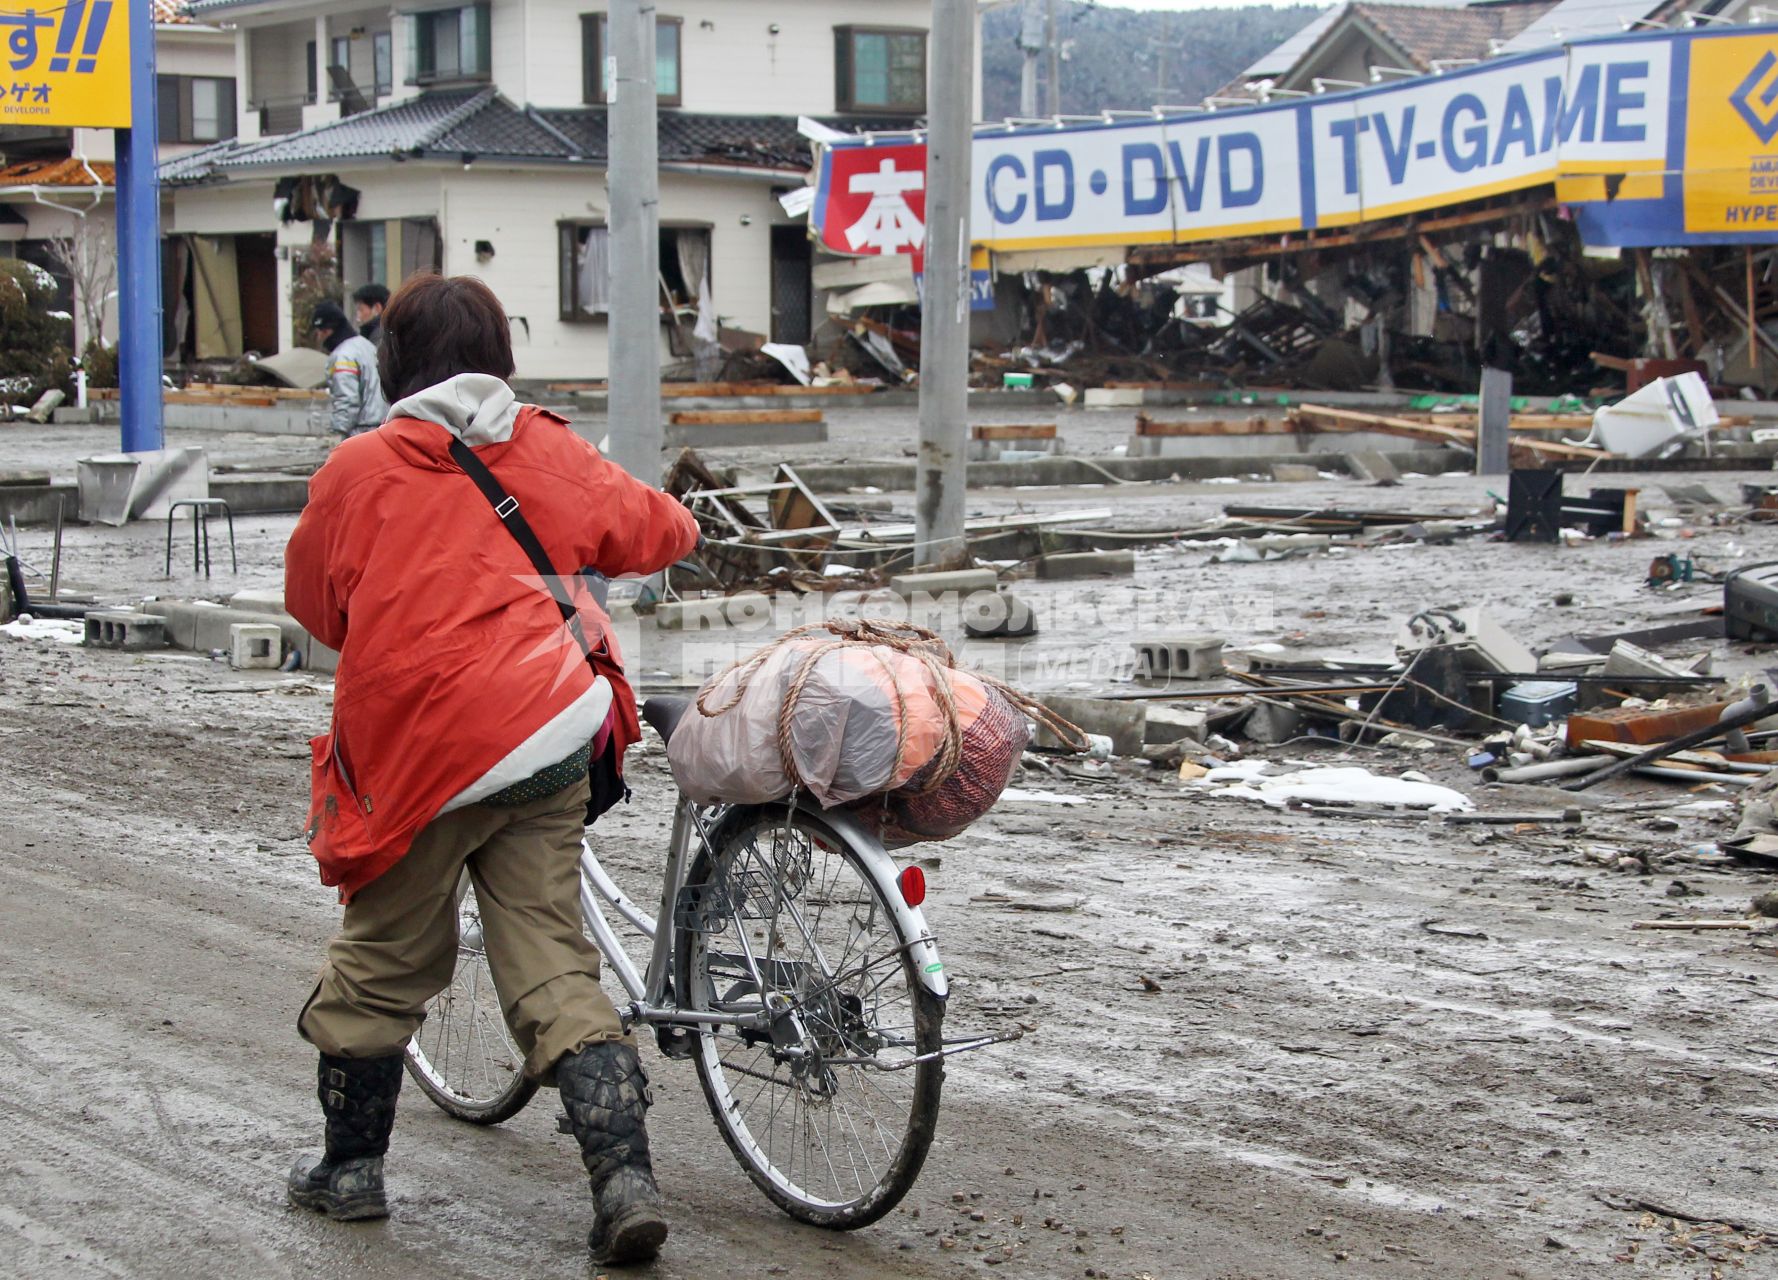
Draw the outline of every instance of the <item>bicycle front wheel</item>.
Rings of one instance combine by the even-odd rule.
[[[523,1074],[523,1055],[510,1038],[488,964],[479,906],[466,874],[459,886],[459,936],[456,967],[450,984],[428,1004],[422,1025],[406,1049],[406,1067],[423,1092],[447,1114],[470,1123],[490,1126],[517,1115],[539,1088]]]
[[[834,1229],[861,1228],[888,1213],[914,1184],[933,1138],[943,1076],[940,1031],[944,1004],[922,986],[909,952],[912,942],[886,898],[895,886],[879,884],[856,852],[815,815],[759,808],[733,814],[694,861],[680,902],[677,963],[682,1007],[699,1012],[760,1017],[765,1026],[703,1025],[696,1029],[694,1060],[717,1127],[750,1177],[776,1205],[803,1222]]]

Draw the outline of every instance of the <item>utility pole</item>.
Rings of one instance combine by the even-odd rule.
[[[1046,0],[1046,38],[1048,62],[1048,112],[1053,116],[1062,114],[1060,38],[1056,12],[1057,0]]]
[[[637,478],[652,486],[660,484],[662,436],[659,355],[659,229],[657,100],[655,79],[656,15],[654,0],[612,0],[607,24],[608,44],[603,72],[608,104],[608,189],[611,280],[608,340],[610,450],[612,459]]]
[[[947,566],[965,558],[964,501],[966,466],[970,226],[976,0],[933,0],[927,156],[919,409],[919,448],[916,469],[916,562],[922,565]]]
[[[118,246],[121,268],[119,282],[119,363],[121,442],[124,452],[155,451],[164,448],[162,409],[162,315],[154,9],[149,3],[130,0],[129,47],[131,127],[116,133],[116,183]]]
[[[1025,0],[1021,16],[1021,26],[1018,42],[1022,57],[1020,104],[1020,115],[1027,119],[1036,117],[1038,109],[1039,60],[1045,47],[1045,22],[1044,11],[1035,0]]]

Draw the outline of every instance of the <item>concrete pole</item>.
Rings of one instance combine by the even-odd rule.
[[[158,119],[153,7],[148,0],[129,0],[131,129],[116,131],[116,212],[119,265],[119,330],[118,343],[122,450],[127,452],[159,450],[164,447],[162,408],[162,282],[157,142]]]
[[[1476,474],[1486,476],[1507,475],[1510,469],[1510,423],[1513,378],[1509,371],[1484,367],[1480,387],[1476,457]]]
[[[933,0],[930,53],[923,293],[921,315],[919,446],[916,470],[916,562],[939,566],[961,562],[967,552],[963,537],[966,464],[969,291],[969,221],[972,163],[972,108],[975,56],[975,0]]]
[[[1046,35],[1049,90],[1048,112],[1051,116],[1062,114],[1061,90],[1060,37],[1056,11],[1056,0],[1046,0]]]
[[[612,280],[608,333],[610,452],[614,461],[651,486],[660,484],[663,436],[660,399],[659,220],[657,108],[655,78],[656,12],[653,0],[612,0],[608,21],[608,49],[604,71],[608,103],[608,198]]]
[[[1039,61],[1044,48],[1044,13],[1035,0],[1027,0],[1021,16],[1021,29],[1018,43],[1022,56],[1020,104],[1020,115],[1025,118],[1035,118],[1038,110]]]

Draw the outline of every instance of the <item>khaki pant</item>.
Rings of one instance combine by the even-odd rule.
[[[466,868],[479,905],[488,959],[505,1018],[533,1078],[549,1078],[559,1058],[595,1041],[626,1039],[617,1011],[598,983],[599,952],[582,931],[578,869],[588,785],[585,779],[557,794],[516,808],[465,807],[439,817],[422,831],[407,854],[346,905],[341,930],[330,944],[325,967],[299,1018],[300,1035],[324,1053],[356,1059],[401,1053],[422,1022],[424,1005],[450,982],[457,962],[459,881]]]

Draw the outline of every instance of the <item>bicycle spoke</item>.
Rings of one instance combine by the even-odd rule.
[[[915,939],[903,937],[895,913],[842,844],[816,838],[795,818],[779,817],[725,841],[718,856],[701,856],[700,903],[691,950],[693,1006],[762,1018],[753,1031],[725,1025],[700,1031],[700,1064],[715,1112],[750,1169],[789,1206],[831,1207],[870,1221],[899,1199],[924,1153],[939,1074],[938,1064],[907,1062],[938,1046],[935,1017],[925,1026],[908,952]]]

